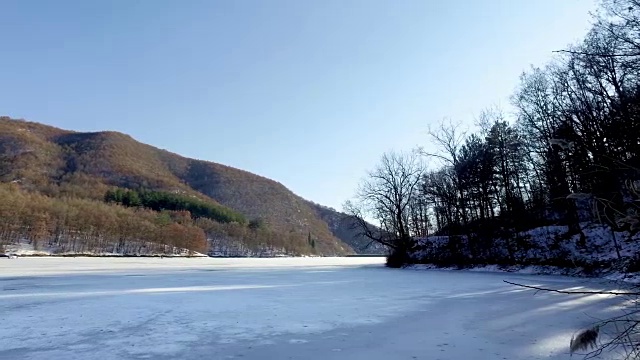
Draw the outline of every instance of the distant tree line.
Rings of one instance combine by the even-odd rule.
[[[249,227],[238,223],[221,223],[205,218],[199,218],[194,222],[198,227],[204,230],[209,242],[210,248],[209,253],[214,256],[260,256],[265,257],[279,255],[306,255],[316,253],[315,242],[311,243],[307,242],[304,235],[296,231],[281,232],[271,229],[261,221],[257,220],[251,221]]]
[[[0,183],[0,251],[19,243],[32,245],[34,250],[65,254],[110,254],[133,255],[208,253],[224,256],[256,256],[299,255],[315,253],[314,243],[308,243],[306,235],[293,231],[288,232],[272,231],[262,219],[255,219],[247,223],[240,221],[219,221],[211,218],[222,213],[210,211],[205,207],[197,207],[202,203],[170,202],[177,197],[167,196],[160,192],[133,192],[112,190],[114,200],[108,202],[70,197],[52,197],[36,192],[24,190],[19,183]],[[156,209],[143,206],[146,201],[164,204]],[[200,211],[196,217],[188,209]],[[225,220],[238,218],[229,215]]]
[[[204,231],[195,225],[188,213],[174,212],[165,212],[161,213],[141,208],[135,209],[122,207],[91,200],[72,198],[53,198],[37,193],[24,191],[16,184],[0,184],[0,245],[27,243],[32,245],[35,250],[51,250],[56,253],[113,254],[176,254],[185,251],[206,252],[208,245]]]
[[[194,218],[205,217],[220,222],[225,223],[238,222],[236,223],[246,224],[246,218],[241,214],[223,206],[204,201],[192,196],[183,195],[169,192],[144,190],[133,190],[117,188],[107,191],[104,197],[105,201],[121,204],[130,207],[143,207],[158,211],[167,210],[180,211],[184,210],[189,212]]]
[[[396,250],[397,264],[413,261],[409,256],[421,250],[427,260],[461,264],[478,263],[523,263],[538,245],[519,235],[522,231],[545,225],[564,225],[569,231],[556,241],[561,242],[577,236],[580,247],[589,245],[580,223],[591,220],[603,223],[612,230],[611,240],[617,250],[621,245],[613,230],[633,234],[639,230],[640,154],[640,6],[636,0],[606,0],[591,30],[580,43],[559,51],[555,59],[544,67],[534,67],[522,74],[519,86],[512,98],[515,114],[511,118],[499,109],[491,108],[483,112],[477,120],[478,131],[468,134],[452,122],[443,122],[439,128],[430,130],[431,146],[408,153],[386,153],[380,164],[361,185],[355,200],[345,206],[351,214],[361,219],[374,218],[382,227],[376,231],[361,227],[368,236]],[[427,250],[435,244],[421,241],[431,234],[447,236],[446,244],[439,244],[435,253]],[[426,169],[424,159],[440,162],[440,167]],[[559,261],[567,255],[559,252],[553,256]]]

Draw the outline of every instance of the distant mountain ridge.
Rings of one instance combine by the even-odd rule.
[[[361,241],[351,232],[341,231],[341,227],[320,214],[313,204],[295,194],[280,183],[249,172],[213,162],[191,159],[138,142],[129,135],[111,131],[85,133],[65,130],[37,123],[0,116],[0,183],[19,183],[22,188],[54,197],[69,197],[102,200],[107,190],[114,187],[166,191],[180,193],[230,208],[242,214],[247,218],[264,224],[274,231],[285,234],[299,234],[301,238],[312,240],[317,253],[325,255],[336,255],[353,253]]]
[[[332,208],[311,202],[308,203],[314,208],[319,217],[328,224],[330,229],[335,236],[346,241],[354,250],[357,254],[388,255],[389,248],[362,235],[360,226],[353,217],[338,211]],[[376,227],[371,224],[369,224],[372,230]]]

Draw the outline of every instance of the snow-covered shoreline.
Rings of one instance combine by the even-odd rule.
[[[614,281],[620,281],[631,284],[640,284],[640,272],[629,273],[625,273],[617,271],[611,271],[605,272],[597,276],[587,276],[581,269],[569,268],[564,268],[549,266],[511,266],[489,265],[465,268],[453,267],[441,267],[431,264],[413,264],[405,267],[408,270],[434,270],[470,272],[505,273],[528,275],[557,275],[581,278],[597,278]]]
[[[600,278],[631,283],[640,283],[640,234],[632,235],[626,232],[615,232],[603,225],[585,222],[581,224],[582,237],[578,234],[569,234],[568,226],[545,226],[518,233],[516,238],[504,238],[492,239],[493,243],[492,252],[480,256],[469,251],[468,246],[456,247],[483,239],[468,239],[464,237],[432,236],[418,240],[419,250],[410,255],[415,265],[406,266],[413,269],[433,269],[542,275],[560,275],[587,278]],[[496,263],[513,263],[521,261],[522,265],[496,265]],[[513,252],[509,254],[507,250],[511,244]],[[460,266],[445,266],[451,264]]]
[[[11,256],[19,258],[73,258],[77,257],[96,258],[187,258],[210,257],[204,254],[196,253],[188,255],[189,254],[128,254],[106,253],[60,253],[56,254],[42,253],[33,253],[29,254],[21,253],[6,253],[4,254],[0,254],[0,257],[9,257]]]

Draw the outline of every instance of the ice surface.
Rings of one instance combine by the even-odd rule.
[[[374,360],[409,359],[568,359],[568,345],[571,334],[598,318],[620,314],[618,304],[625,300],[604,296],[571,296],[531,291],[505,284],[502,280],[559,288],[591,289],[612,288],[612,284],[604,281],[549,276],[433,270],[412,271],[383,268],[383,259],[371,258],[188,259],[121,258],[21,258],[0,260],[0,359],[66,360],[157,359],[363,359]]]

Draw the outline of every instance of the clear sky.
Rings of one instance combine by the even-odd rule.
[[[0,5],[0,114],[81,131],[114,130],[124,132],[143,142],[190,157],[223,163],[277,180],[307,199],[338,208],[351,196],[366,170],[375,166],[383,151],[428,146],[427,127],[446,117],[470,124],[482,109],[495,104],[506,106],[522,71],[533,65],[544,65],[555,51],[582,37],[588,29],[596,3],[592,0],[186,0],[76,0],[1,0]]]

